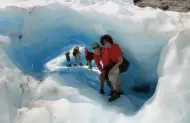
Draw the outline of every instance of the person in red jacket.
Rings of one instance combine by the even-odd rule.
[[[89,52],[87,48],[85,48],[85,57],[87,62],[88,68],[88,69],[92,70],[92,62],[94,54],[93,52]]]
[[[111,83],[108,78],[108,71],[110,70],[107,70],[111,67],[108,67],[112,64],[110,59],[109,57],[109,53],[108,49],[101,47],[100,46],[98,43],[94,42],[92,45],[92,49],[93,49],[95,53],[94,54],[94,59],[97,66],[100,72],[101,72],[100,77],[101,86],[100,91],[101,94],[105,94],[104,90],[104,86],[105,80],[106,82],[110,88],[112,92],[112,87]],[[101,64],[102,61],[103,67]]]
[[[120,97],[120,95],[124,94],[122,90],[121,90],[119,77],[120,73],[127,71],[129,65],[128,61],[124,58],[120,48],[118,44],[113,43],[113,40],[111,36],[107,35],[103,35],[100,40],[101,44],[103,45],[107,48],[109,52],[109,56],[111,60],[113,63],[113,64],[110,71],[109,70],[108,76],[110,81],[111,81],[113,88],[113,93],[111,97],[108,101],[111,101],[115,100]]]

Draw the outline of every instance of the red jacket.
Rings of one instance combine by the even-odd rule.
[[[120,48],[119,45],[115,44],[113,44],[112,43],[111,48],[107,48],[109,49],[109,54],[111,55],[109,55],[111,59],[114,63],[117,63],[119,61],[118,57],[122,57],[123,56]]]
[[[100,71],[102,72],[103,68],[112,64],[112,62],[109,56],[109,49],[107,48],[103,48],[99,49],[101,50],[100,54],[101,52],[101,56],[99,55],[94,54],[94,59],[97,66]],[[103,67],[102,66],[101,66],[100,62],[102,61]]]
[[[89,52],[88,49],[85,49],[85,54],[86,60],[93,60],[93,57],[94,53],[93,52]]]

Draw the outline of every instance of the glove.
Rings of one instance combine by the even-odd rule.
[[[100,93],[104,95],[105,94],[104,89],[100,89]]]

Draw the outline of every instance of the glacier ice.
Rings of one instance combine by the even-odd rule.
[[[190,43],[189,38],[190,28],[190,13],[165,12],[158,9],[135,7],[131,1],[122,0],[120,1],[107,0],[103,1],[95,0],[92,3],[86,0],[65,0],[56,2],[52,0],[30,1],[25,1],[9,0],[1,5],[0,14],[0,44],[1,48],[0,53],[0,72],[1,76],[0,81],[0,92],[1,98],[0,105],[0,119],[1,123],[9,123],[52,122],[56,123],[71,122],[91,123],[108,122],[121,123],[125,122],[136,123],[170,123],[189,123],[189,110],[188,105],[189,99],[188,84],[188,76],[190,64]],[[130,94],[111,104],[107,103],[107,98],[97,94],[98,85],[98,72],[96,68],[92,69],[96,72],[89,71],[84,67],[80,67],[68,69],[63,66],[65,62],[64,53],[72,50],[73,45],[77,44],[83,47],[89,47],[92,41],[98,41],[100,35],[107,33],[111,34],[116,42],[120,45],[123,51],[132,64],[128,73],[122,75],[121,81],[128,80],[121,83],[127,93],[129,86],[140,83],[158,84],[154,95],[145,103],[141,109],[137,112],[138,106],[143,104],[144,100],[135,96]]]
[[[148,107],[148,104],[144,111],[147,112],[147,117],[143,118],[148,122],[154,122],[158,123],[163,122],[186,123],[189,122],[189,111],[188,100],[190,99],[189,94],[189,78],[188,74],[190,65],[190,46],[189,37],[190,39],[189,33],[190,29],[188,28],[189,29],[185,29],[180,32],[170,40],[168,44],[164,49],[162,52],[158,69],[159,78],[157,90],[154,96],[155,96],[154,100]],[[148,116],[150,114],[150,110],[154,110],[154,116],[153,114],[151,118]]]

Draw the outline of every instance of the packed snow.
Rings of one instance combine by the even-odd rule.
[[[188,107],[190,96],[189,88],[190,56],[190,13],[166,12],[158,9],[146,8],[141,8],[134,6],[132,0],[106,0],[102,1],[98,0],[56,0],[58,1],[50,0],[21,0],[8,0],[2,2],[0,12],[0,101],[0,123],[7,123],[83,123],[123,123],[127,122],[134,123],[189,123],[190,108]],[[91,43],[95,41],[99,41],[100,36],[104,34],[109,34],[113,36],[115,42],[119,44],[125,56],[131,63],[129,71],[121,75],[121,84],[126,94],[119,99],[111,103],[107,102],[108,96],[99,94],[99,72],[94,63],[92,71],[87,69],[87,65],[67,68],[66,65],[65,52],[72,52],[73,46],[80,45],[82,63],[86,64],[84,56],[84,47],[90,48]],[[154,87],[157,86],[154,95],[132,92],[129,89],[131,86],[146,84],[151,86],[154,93]],[[110,92],[107,85],[106,93]],[[72,58],[71,63],[74,63]]]

